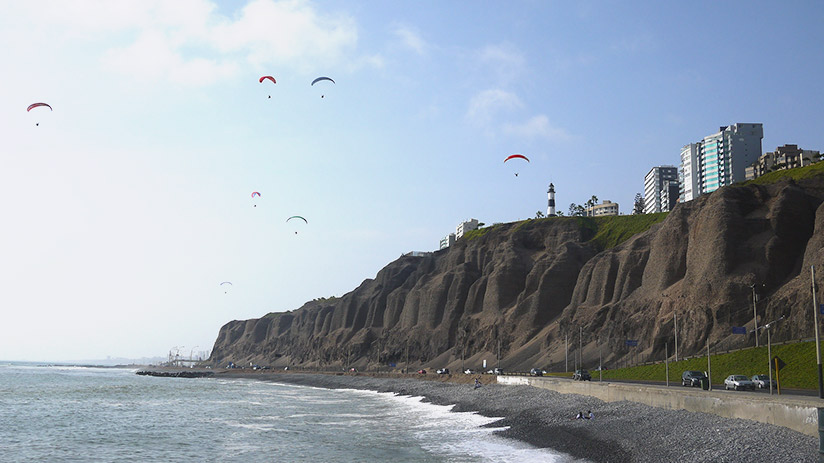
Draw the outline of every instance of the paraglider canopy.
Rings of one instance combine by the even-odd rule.
[[[263,83],[264,80],[271,80],[272,83],[276,83],[276,81],[274,77],[272,76],[263,76],[259,78],[259,82],[262,83]]]
[[[331,81],[334,85],[335,81],[334,80],[328,77],[322,76],[313,80],[311,84],[312,86],[316,83],[322,81]]]
[[[529,162],[529,159],[525,156],[521,154],[514,154],[509,156],[503,161],[505,162],[509,161],[511,159],[523,159]]]
[[[27,112],[37,107],[47,107],[51,110],[53,111],[53,109],[49,104],[45,103],[34,103],[30,105],[29,105],[27,109]]]
[[[251,197],[254,199],[256,197],[261,197],[261,194],[259,192],[255,191],[251,193]],[[256,207],[256,204],[254,204],[253,207]]]
[[[504,159],[504,163],[505,163],[510,160],[515,159],[522,159],[528,162],[529,162],[529,159],[525,156],[521,154],[513,154],[508,156]],[[517,178],[518,174],[519,173],[515,172],[514,174]]]
[[[228,281],[225,281],[220,283],[220,286],[227,285],[233,286],[233,284],[232,283]],[[227,290],[224,291],[224,294],[227,294],[228,292],[228,287]]]

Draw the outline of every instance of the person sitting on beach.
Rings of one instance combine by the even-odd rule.
[[[476,389],[481,387],[481,384],[478,378],[476,378],[475,381],[474,385],[474,389]]]
[[[579,412],[576,416],[575,419],[583,419],[584,417],[584,416],[583,412]]]
[[[587,419],[593,419],[594,417],[594,416],[591,410],[588,410],[587,415],[584,417]]]

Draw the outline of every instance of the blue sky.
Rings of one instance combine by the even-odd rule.
[[[165,355],[173,346],[209,350],[222,323],[296,308],[312,298],[344,295],[404,252],[430,250],[463,219],[476,218],[488,224],[524,219],[546,209],[546,188],[553,181],[560,210],[594,196],[618,202],[625,213],[653,165],[677,164],[679,148],[736,121],[764,123],[763,151],[791,142],[805,149],[824,150],[822,77],[824,6],[821,2],[538,2],[325,2],[256,0],[248,2],[180,1],[63,1],[0,2],[0,122],[3,128],[0,149],[0,307],[5,333],[0,339],[0,360],[50,360]],[[527,155],[531,162],[512,167],[502,159],[515,152]],[[24,111],[29,104],[42,101],[55,108]],[[285,223],[292,214],[305,216],[309,224]],[[331,76],[337,83],[309,84],[317,76]],[[261,75],[274,75],[278,84],[257,82]],[[229,280],[234,286],[226,293],[218,283]]]

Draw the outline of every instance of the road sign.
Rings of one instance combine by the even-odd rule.
[[[627,341],[626,339],[626,346],[637,346],[638,344],[638,340],[632,340],[628,339]]]
[[[773,365],[775,365],[777,369],[778,370],[782,369],[782,368],[787,365],[777,356],[773,358]]]
[[[732,328],[732,333],[735,334],[747,334],[747,332],[746,327],[742,327],[734,326]]]
[[[819,310],[820,314],[824,315],[824,304],[819,304]]]

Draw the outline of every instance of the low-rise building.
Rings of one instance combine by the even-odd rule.
[[[479,222],[477,219],[469,219],[460,223],[456,228],[455,235],[456,239],[460,239],[466,232],[477,229]]]
[[[440,240],[439,249],[444,249],[451,246],[455,244],[456,238],[456,237],[455,233],[450,233],[445,237]]]
[[[761,156],[754,162],[746,168],[746,179],[751,180],[770,172],[774,171],[806,166],[816,162],[820,159],[821,153],[818,151],[799,149],[797,145],[793,144],[786,144],[783,146],[779,147],[773,152],[768,152]]]
[[[585,209],[586,215],[590,217],[607,216],[615,216],[619,215],[619,205],[609,200],[603,200],[602,204],[596,205]]]

